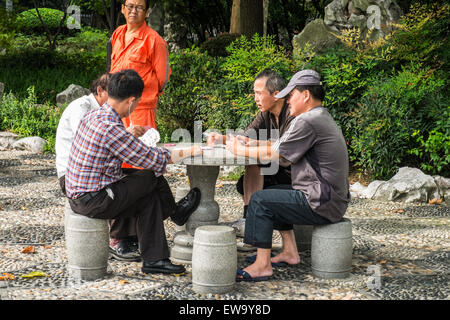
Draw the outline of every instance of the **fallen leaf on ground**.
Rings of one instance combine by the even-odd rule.
[[[434,204],[438,201],[436,200],[438,199],[434,198],[430,200],[429,199],[429,204]]]
[[[399,209],[395,212],[399,213],[403,213],[405,211],[403,209]]]
[[[380,260],[380,262],[378,263],[382,264],[386,264],[387,260]]]
[[[436,204],[441,204],[443,202],[443,198],[439,198],[436,202]]]
[[[34,246],[30,246],[25,248],[20,252],[23,253],[35,253],[36,251]]]
[[[123,285],[125,284],[129,284],[129,281],[125,280],[119,280],[119,283]]]
[[[216,187],[219,188],[223,188],[223,184],[217,184]]]
[[[53,247],[50,245],[44,245],[43,248],[45,249],[49,249]]]
[[[22,278],[31,278],[38,277],[47,276],[44,272],[40,271],[33,271],[27,274],[19,276]]]
[[[3,276],[0,276],[0,281],[3,280],[14,280],[15,278],[16,277],[12,274],[8,273],[3,273],[2,272]]]

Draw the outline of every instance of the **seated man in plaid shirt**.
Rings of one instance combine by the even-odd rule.
[[[193,188],[186,197],[176,203],[166,180],[163,176],[167,163],[175,162],[185,157],[199,155],[203,152],[199,146],[183,149],[173,153],[163,148],[149,147],[126,130],[121,119],[129,115],[138,105],[144,86],[142,79],[134,70],[124,70],[112,75],[108,87],[109,98],[102,108],[89,112],[81,121],[71,147],[65,180],[67,196],[73,212],[93,218],[112,219],[133,216],[137,217],[137,232],[143,263],[142,271],[146,273],[184,273],[185,267],[172,264],[168,258],[169,252],[163,221],[169,217],[178,225],[184,224],[200,202],[200,189]],[[123,177],[121,166],[123,162],[145,169]]]

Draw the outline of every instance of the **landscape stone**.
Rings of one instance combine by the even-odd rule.
[[[11,148],[14,143],[18,140],[18,135],[15,134],[10,132],[0,132],[0,150],[5,150]]]
[[[58,107],[62,107],[62,106],[71,102],[81,97],[90,93],[90,90],[83,87],[75,84],[70,84],[67,89],[60,93],[56,95],[56,102]]]
[[[12,147],[15,149],[20,150],[26,150],[30,151],[34,153],[39,153],[43,152],[44,147],[47,143],[47,141],[46,140],[36,136],[32,136],[34,137],[28,137],[20,139],[13,143]]]
[[[427,202],[431,199],[439,197],[438,187],[435,181],[431,176],[424,174],[421,170],[416,168],[402,167],[390,180],[384,183],[380,184],[372,199],[384,201],[399,201],[407,203],[418,202]]]

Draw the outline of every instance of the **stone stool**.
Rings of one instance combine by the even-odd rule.
[[[311,266],[313,275],[322,278],[330,279],[335,278],[345,278],[349,276],[352,263],[352,225],[349,219],[344,218],[342,221],[336,223],[318,226],[314,227],[312,235],[311,250]]]
[[[107,263],[109,256],[109,228],[107,220],[101,219],[95,219],[74,213],[67,202],[65,208],[65,231],[66,247],[68,262],[68,272],[73,278],[81,280],[95,280],[101,278],[107,274]]]
[[[207,293],[222,294],[233,290],[235,284],[237,265],[237,258],[236,235],[234,229],[228,226],[212,225],[210,226],[201,226],[196,229],[194,237],[192,259],[192,276],[193,290],[198,293]]]

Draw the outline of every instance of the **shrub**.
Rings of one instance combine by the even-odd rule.
[[[238,34],[223,33],[213,38],[208,39],[208,40],[201,44],[200,48],[202,52],[207,52],[210,56],[215,57],[225,57],[229,55],[226,49],[231,43],[241,36]]]
[[[59,120],[63,111],[60,109],[49,104],[39,105],[37,103],[34,87],[30,87],[27,91],[29,95],[22,101],[18,99],[11,93],[3,97],[0,101],[0,129],[10,131],[25,137],[30,136],[38,136],[48,141],[45,150],[54,153],[54,148],[56,132]]]
[[[388,178],[396,172],[400,165],[406,165],[419,166],[418,159],[411,158],[408,151],[417,143],[413,137],[417,129],[428,130],[432,124],[431,117],[438,112],[440,106],[433,97],[441,91],[444,85],[444,81],[436,77],[432,70],[413,64],[390,77],[383,76],[365,93],[361,100],[359,109],[352,113],[356,120],[357,133],[353,138],[351,148],[353,152],[351,158],[359,166],[370,173],[376,178]]]
[[[21,31],[28,34],[45,32],[45,29],[40,20],[38,14],[34,8],[21,12],[17,17],[17,23]],[[47,8],[38,8],[41,17],[43,22],[47,27],[52,34],[56,33],[64,16],[64,12],[55,9]],[[68,19],[74,19],[67,14],[66,19],[62,24],[61,31],[65,33],[69,33],[69,29],[65,27],[67,23]]]
[[[158,118],[158,127],[162,127],[166,131],[165,135],[169,135],[174,130],[179,128],[188,129],[193,133],[194,120],[205,120],[201,115],[203,110],[211,110],[212,103],[209,98],[211,93],[215,88],[222,74],[219,60],[201,52],[198,48],[195,47],[170,54],[170,61],[172,72],[169,83],[165,89],[164,94],[159,98],[157,120]]]

